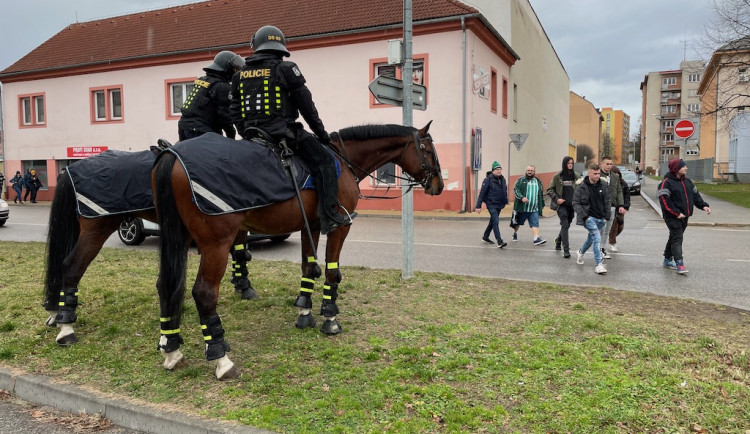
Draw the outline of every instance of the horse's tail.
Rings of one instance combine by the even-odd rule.
[[[56,310],[58,305],[60,292],[62,288],[62,278],[65,268],[64,263],[65,259],[73,249],[79,238],[80,233],[79,218],[77,210],[77,201],[73,184],[69,175],[66,174],[58,177],[58,182],[50,209],[46,250],[46,269],[43,306],[48,310]]]
[[[160,266],[157,287],[159,294],[163,323],[174,321],[178,324],[181,316],[185,288],[188,242],[189,234],[178,213],[174,194],[171,182],[171,175],[176,158],[172,153],[164,152],[159,158],[154,168],[152,180],[155,202],[160,228]]]

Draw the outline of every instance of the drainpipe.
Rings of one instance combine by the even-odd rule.
[[[466,48],[466,37],[465,18],[461,15],[462,43],[462,82],[461,86],[462,92],[462,114],[461,112],[462,126],[461,136],[462,138],[462,174],[463,178],[462,185],[462,197],[461,212],[465,212],[467,205],[467,178],[466,169],[467,165],[466,130]]]

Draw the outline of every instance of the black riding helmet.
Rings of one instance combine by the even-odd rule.
[[[284,56],[290,56],[289,52],[286,48],[286,41],[282,32],[276,26],[264,26],[259,29],[252,38],[251,47],[255,52],[270,51],[274,51],[280,53]]]
[[[220,51],[215,57],[212,63],[202,69],[207,70],[211,70],[231,74],[235,73],[235,69],[239,69],[243,67],[245,63],[244,59],[242,57],[231,51]]]

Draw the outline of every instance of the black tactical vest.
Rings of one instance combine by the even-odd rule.
[[[209,115],[213,110],[207,110],[211,102],[209,94],[209,89],[217,82],[221,81],[218,77],[204,76],[197,79],[193,82],[193,87],[191,91],[188,95],[181,109],[182,117],[199,117],[211,121],[213,117]]]
[[[260,62],[254,62],[246,66],[239,74],[239,80],[238,84],[242,119],[245,128],[250,127],[259,127],[272,136],[284,137],[288,122],[294,122],[297,116],[296,109],[291,106],[285,80],[278,66],[282,61],[277,58]]]

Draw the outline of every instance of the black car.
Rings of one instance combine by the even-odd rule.
[[[640,181],[636,173],[631,171],[623,171],[622,174],[622,179],[627,183],[631,195],[640,195],[641,190],[641,186]]]
[[[125,245],[140,245],[145,240],[147,236],[156,236],[160,235],[159,224],[138,218],[124,218],[117,232],[120,239]],[[275,235],[255,234],[248,232],[248,241],[270,240],[272,242],[280,242],[290,238],[290,233]]]

